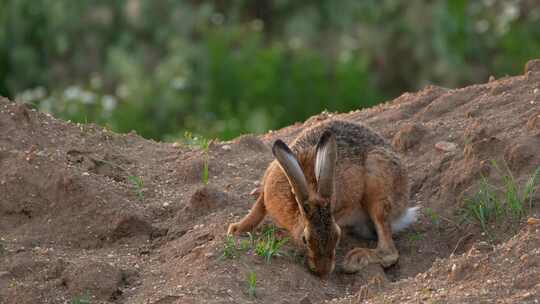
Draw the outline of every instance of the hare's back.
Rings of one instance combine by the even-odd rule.
[[[342,120],[326,120],[303,131],[295,140],[291,145],[291,149],[296,152],[309,149],[316,146],[321,136],[326,130],[330,130],[336,137],[339,159],[344,160],[350,158],[359,159],[363,161],[368,152],[377,147],[391,148],[390,144],[381,136],[371,129],[361,124]]]

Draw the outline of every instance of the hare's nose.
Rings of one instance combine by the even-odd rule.
[[[327,278],[332,272],[334,268],[334,264],[330,262],[331,263],[324,263],[318,264],[315,270],[316,274],[321,278]]]
[[[316,273],[317,276],[323,281],[324,281],[328,280],[332,272],[332,268],[325,268],[323,269],[319,269]]]

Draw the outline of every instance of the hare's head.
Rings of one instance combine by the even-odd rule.
[[[302,240],[307,249],[307,265],[311,271],[321,276],[325,276],[333,271],[335,264],[335,250],[340,239],[341,231],[333,218],[331,202],[334,189],[334,173],[336,165],[337,150],[335,136],[329,131],[325,131],[321,137],[316,147],[315,154],[313,154],[313,165],[316,185],[309,185],[306,176],[310,172],[304,172],[296,156],[283,141],[277,140],[273,147],[273,153],[288,179],[297,202],[304,226]]]

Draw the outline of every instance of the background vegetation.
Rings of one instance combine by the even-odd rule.
[[[118,132],[134,130],[147,138],[168,139],[179,137],[187,130],[206,136],[228,139],[246,132],[259,132],[284,126],[324,110],[345,111],[366,107],[394,97],[405,91],[417,90],[430,83],[450,87],[486,81],[488,77],[519,73],[527,59],[540,56],[540,4],[535,0],[434,1],[430,0],[340,0],[295,1],[291,0],[212,0],[154,0],[78,0],[0,0],[0,95],[31,103],[42,110],[73,121],[101,123]]]

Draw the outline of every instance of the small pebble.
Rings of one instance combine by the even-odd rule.
[[[436,149],[446,152],[451,152],[457,149],[457,144],[450,142],[442,141],[436,143],[435,146]]]
[[[299,303],[302,304],[310,304],[312,303],[311,300],[310,300],[308,295],[305,295],[300,301]]]

